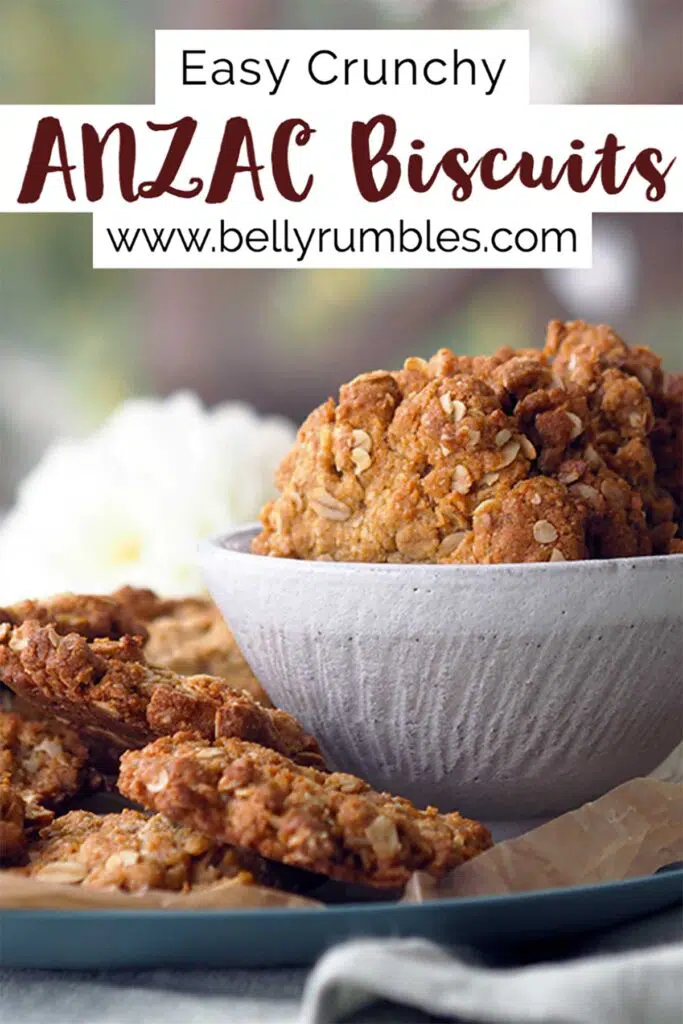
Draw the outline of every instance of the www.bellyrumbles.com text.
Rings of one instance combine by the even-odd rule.
[[[266,225],[238,228],[222,218],[210,227],[170,226],[142,226],[108,227],[105,234],[114,253],[194,254],[200,259],[202,255],[267,254],[292,254],[298,263],[304,263],[309,255],[360,254],[462,253],[475,255],[481,253],[567,253],[577,251],[577,231],[571,227],[497,227],[488,232],[476,227],[459,228],[434,224],[430,218],[416,225],[400,219],[397,225],[378,227],[319,227],[301,230],[287,219],[274,219]]]

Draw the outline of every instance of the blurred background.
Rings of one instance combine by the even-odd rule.
[[[596,218],[593,271],[175,271],[92,271],[89,216],[32,214],[0,216],[0,507],[10,504],[18,482],[55,435],[87,431],[129,394],[166,394],[189,387],[210,404],[233,398],[246,399],[262,412],[280,412],[298,421],[343,381],[370,367],[395,368],[408,354],[428,355],[444,343],[460,352],[483,352],[502,344],[542,344],[545,323],[552,317],[607,320],[631,342],[648,345],[664,355],[669,369],[683,369],[683,218],[658,214]],[[324,27],[530,28],[532,35],[532,99],[537,102],[683,103],[683,2],[677,0],[243,0],[33,0],[0,0],[0,103],[120,103],[152,100],[153,28]]]

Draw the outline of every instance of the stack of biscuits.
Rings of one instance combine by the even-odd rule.
[[[410,357],[400,371],[364,373],[341,387],[337,401],[331,398],[309,415],[277,473],[278,498],[266,505],[261,514],[263,529],[253,542],[253,552],[266,556],[343,562],[473,564],[556,562],[683,553],[683,374],[665,374],[660,357],[646,347],[629,345],[608,325],[554,321],[549,324],[544,349],[503,347],[492,356],[461,356],[443,348],[429,360]]]
[[[360,778],[328,770],[318,744],[291,715],[273,706],[248,666],[215,606],[207,599],[164,600],[151,591],[126,588],[108,596],[61,595],[47,601],[28,601],[0,610],[0,680],[12,694],[10,708],[0,712],[0,866],[41,881],[141,893],[152,890],[187,892],[230,878],[245,884],[285,885],[289,870],[387,890],[400,890],[417,869],[438,877],[492,845],[486,828],[455,813],[441,814],[434,809],[418,810],[405,799],[376,792]],[[116,813],[98,814],[81,806],[90,793],[115,786],[131,804]]]

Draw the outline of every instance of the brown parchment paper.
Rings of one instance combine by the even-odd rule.
[[[0,909],[45,909],[68,910],[109,909],[217,909],[292,908],[322,908],[323,904],[314,900],[255,885],[245,885],[237,881],[228,879],[187,893],[160,891],[149,891],[143,894],[135,894],[70,885],[59,885],[40,882],[6,870],[0,872]]]
[[[439,883],[423,873],[416,873],[407,887],[404,899],[409,902],[420,902],[431,899],[520,892],[620,880],[650,874],[667,863],[683,859],[683,785],[643,778],[625,783],[604,796],[523,835],[499,844],[480,856],[454,870]]]

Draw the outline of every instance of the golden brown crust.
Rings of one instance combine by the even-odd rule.
[[[652,554],[652,542],[643,508],[642,496],[624,479],[603,465],[599,468],[585,470],[578,481],[570,484],[567,489],[574,499],[585,504],[588,510],[586,525],[587,544],[593,556],[603,558],[633,557]]]
[[[296,765],[278,753],[238,739],[219,739],[212,744],[191,733],[182,733],[172,737],[163,737],[141,751],[130,751],[122,757],[119,787],[123,794],[217,840],[256,851],[259,855],[347,882],[392,889],[404,885],[414,870],[424,870],[437,877],[490,846],[491,838],[484,826],[455,814],[441,815],[433,807],[421,812],[405,799],[375,792],[363,780],[341,773],[328,774]]]
[[[527,350],[517,351],[510,349],[500,351],[489,360],[488,364],[482,367],[481,374],[494,390],[506,411],[512,411],[518,402],[535,391],[552,387],[553,377],[551,368],[543,354],[536,350]]]
[[[29,619],[43,625],[52,624],[59,634],[79,633],[89,639],[101,637],[119,639],[126,635],[139,635],[146,638],[145,623],[115,596],[81,595],[65,593],[45,600],[27,600],[0,610],[0,624],[20,625]]]
[[[145,656],[150,664],[187,676],[208,675],[222,678],[236,690],[245,690],[262,705],[271,706],[271,701],[246,662],[231,631],[213,602],[198,597],[164,603],[166,607],[146,623],[148,634]]]
[[[33,829],[50,821],[55,808],[81,791],[87,784],[91,787],[98,781],[88,770],[88,752],[75,733],[60,724],[26,720],[14,713],[0,711],[0,858],[16,855],[22,848],[24,828]]]
[[[585,439],[590,417],[587,399],[584,393],[574,385],[562,386],[555,383],[548,387],[544,387],[526,394],[515,407],[514,416],[518,429],[528,435],[538,453],[536,468],[541,474],[553,475],[564,460],[577,454]]]
[[[632,377],[638,378],[650,396],[658,395],[662,391],[663,375],[660,358],[648,348],[628,346],[610,326],[604,324],[592,325],[580,320],[564,322],[556,320],[549,323],[544,350],[545,357],[552,359],[553,371],[555,376],[566,381],[573,381],[584,387],[591,387],[605,370],[617,369]]]
[[[277,478],[283,495],[263,510],[264,532],[254,541],[254,552],[292,557],[354,561],[422,562],[444,560],[450,556],[478,503],[507,488],[527,474],[532,450],[503,410],[491,386],[471,375],[428,380],[423,387],[403,395],[397,381],[400,375],[369,373],[342,387],[338,406],[331,401],[313,413],[302,427],[293,453],[285,460]]]
[[[237,732],[266,745],[271,745],[304,764],[325,764],[315,741],[284,711],[262,707],[245,692],[234,691],[224,680],[206,676],[187,677],[146,664],[141,638],[128,636],[115,640],[100,638],[90,641],[78,634],[60,636],[54,627],[27,621],[20,626],[0,625],[0,678],[15,692],[77,728],[91,730],[121,749],[142,746],[158,735],[189,727],[210,738],[229,732]]]
[[[683,436],[676,426],[676,385],[665,379],[659,358],[647,348],[630,347],[606,325],[592,326],[579,321],[565,324],[553,323],[549,328],[546,353],[555,352],[553,370],[565,388],[579,387],[585,395],[589,413],[586,432],[580,440],[591,469],[600,474],[603,466],[612,471],[628,485],[632,493],[632,510],[626,518],[620,514],[618,527],[608,545],[593,545],[594,531],[589,531],[588,541],[592,557],[609,557],[666,552],[680,520],[680,491],[683,475]],[[649,538],[643,541],[643,521]],[[584,484],[591,486],[590,479],[582,478]],[[683,422],[683,412],[677,419]]]
[[[513,562],[554,562],[580,559],[586,556],[585,535],[586,509],[573,499],[564,485],[545,477],[540,476],[522,481],[503,496],[482,504],[476,511],[473,520],[473,557],[479,564]]]
[[[544,350],[503,348],[490,357],[457,356],[443,348],[430,360],[409,358],[401,371],[365,373],[340,389],[339,402],[330,399],[308,417],[276,477],[281,496],[261,510],[262,531],[251,547],[256,554],[307,559],[373,562],[505,562],[546,560],[547,551],[528,540],[530,518],[519,498],[536,486],[517,488],[539,478],[547,481],[543,494],[555,493],[555,507],[562,521],[567,559],[642,555],[668,551],[677,531],[683,488],[683,384],[677,379],[665,382],[658,356],[644,348],[631,348],[607,325],[552,321]],[[599,485],[619,478],[622,497],[592,509],[573,490],[561,491],[554,485],[592,487],[597,473]],[[613,511],[617,520],[612,527],[606,520]]]
[[[254,881],[244,859],[234,849],[216,844],[204,836],[180,825],[175,825],[162,815],[149,816],[127,808],[120,813],[101,816],[82,810],[70,812],[41,830],[39,838],[28,846],[28,865],[22,872],[42,882],[83,885],[87,887],[116,889],[128,892],[144,892],[150,889],[178,891],[187,891],[226,878],[238,878],[243,885]]]
[[[91,640],[99,638],[120,639],[125,636],[140,636],[145,644],[145,656],[149,664],[185,675],[207,674],[221,677],[237,690],[247,690],[260,703],[270,705],[270,700],[249,668],[231,632],[214,603],[206,598],[163,599],[150,589],[125,587],[108,596],[64,594],[42,601],[29,600],[0,610],[0,621],[15,625],[31,620],[44,625],[52,624],[60,635],[77,633]]]
[[[140,638],[126,636],[117,641],[101,638],[90,641],[79,634],[59,635],[53,625],[42,626],[30,620],[17,627],[0,626],[0,678],[19,696],[77,729],[92,728],[122,747],[144,744],[150,735],[145,716],[148,700],[147,691],[151,670],[142,662],[142,643]]]
[[[25,825],[26,813],[25,803],[14,786],[10,782],[0,780],[0,863],[17,860],[24,854],[27,838]]]
[[[666,377],[663,395],[654,401],[655,417],[655,425],[649,438],[656,466],[656,484],[670,494],[677,506],[677,520],[683,526],[683,374],[671,374]]]

